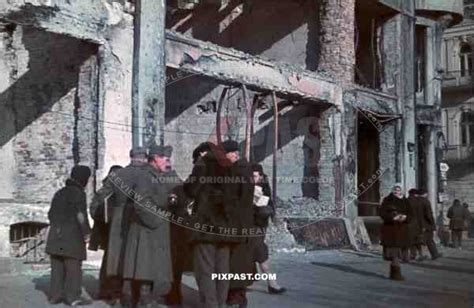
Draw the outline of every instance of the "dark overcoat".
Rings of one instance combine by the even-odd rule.
[[[381,228],[381,242],[383,246],[388,247],[400,248],[407,247],[410,245],[408,230],[408,225],[412,217],[412,212],[407,200],[406,197],[398,198],[391,193],[383,199],[380,209],[380,215],[383,220],[383,224]],[[407,215],[407,219],[403,222],[397,222],[392,219],[399,214]]]
[[[421,244],[423,241],[422,233],[423,231],[423,206],[422,202],[420,198],[416,196],[409,196],[407,200],[413,215],[412,218],[408,224],[408,229],[410,245]]]
[[[108,246],[110,222],[112,218],[113,212],[113,208],[116,208],[115,194],[112,192],[108,199],[108,204],[107,221],[106,223],[105,216],[106,213],[105,208],[106,204],[104,199],[94,207],[90,206],[90,214],[94,222],[88,247],[90,251],[91,250],[95,251],[99,249],[107,250]],[[107,178],[103,180],[103,187],[107,185]],[[99,190],[97,194],[101,195],[103,191]]]
[[[449,226],[450,230],[460,231],[465,230],[467,230],[467,222],[468,222],[470,218],[470,214],[468,210],[463,206],[459,204],[460,205],[455,205],[451,206],[448,210],[447,216],[450,220]]]
[[[71,179],[67,179],[65,187],[56,192],[53,198],[48,215],[50,226],[45,250],[47,254],[72,258],[80,260],[85,260],[87,256],[85,239],[90,233],[90,227],[88,219],[86,196],[84,189],[79,183]]]
[[[263,235],[262,228],[256,224],[255,215],[255,211],[253,203],[254,188],[251,165],[244,159],[241,159],[231,166],[231,171],[232,177],[241,179],[243,180],[228,185],[228,192],[226,195],[230,198],[228,202],[232,204],[233,214],[235,218],[235,225],[232,227],[239,229],[240,239],[240,243],[231,248],[230,261],[230,273],[256,273],[256,265],[254,261],[254,237]],[[245,288],[254,282],[250,280],[231,280],[230,284],[230,288]],[[245,235],[249,235],[247,238]]]
[[[424,232],[432,232],[436,230],[436,226],[433,214],[432,208],[430,202],[427,198],[423,197],[419,197],[420,202],[422,206],[423,212],[422,227]]]
[[[177,200],[175,204],[170,205],[170,210],[176,218],[171,223],[170,233],[171,254],[172,258],[173,270],[175,272],[193,271],[193,248],[190,240],[192,231],[190,226],[191,217],[186,208],[194,201],[188,198],[184,192],[183,184],[181,184],[173,188],[172,192],[177,195]]]
[[[232,179],[231,164],[223,160],[218,160],[214,154],[211,152],[205,156],[198,159],[194,166],[191,174],[184,184],[185,193],[191,198],[195,200],[195,212],[192,218],[192,226],[195,228],[191,235],[191,243],[201,243],[231,244],[240,242],[241,238],[228,236],[224,231],[230,230],[231,227],[239,225],[236,221],[238,215],[235,204],[237,196],[233,196],[229,195],[230,191],[229,183],[223,183]],[[209,226],[204,229],[203,226]]]
[[[169,197],[175,185],[176,179],[173,179],[175,173],[161,173],[149,166],[146,170],[146,174],[142,175],[138,180],[132,216],[128,232],[126,249],[124,261],[124,278],[131,279],[153,281],[153,289],[156,294],[164,294],[168,292],[171,286],[172,276],[171,251],[170,244],[170,225],[171,213],[169,210]]]

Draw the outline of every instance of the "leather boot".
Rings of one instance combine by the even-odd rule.
[[[398,281],[403,281],[406,279],[402,276],[401,272],[401,268],[398,266],[391,265],[390,268],[390,279]]]

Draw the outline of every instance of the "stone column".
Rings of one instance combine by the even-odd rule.
[[[334,78],[344,83],[351,83],[354,78],[355,54],[354,32],[355,18],[355,0],[324,0],[320,7],[320,26],[321,30],[320,37],[320,45],[319,70],[326,72]]]

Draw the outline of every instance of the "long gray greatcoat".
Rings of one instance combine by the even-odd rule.
[[[48,213],[48,217],[50,222],[50,228],[45,250],[47,254],[66,257],[82,260],[86,260],[86,245],[84,240],[86,236],[90,234],[90,228],[87,216],[87,210],[86,195],[82,186],[72,179],[67,179],[65,187],[56,192],[53,198],[50,209]],[[78,218],[78,213],[82,214],[83,219]]]
[[[170,234],[169,216],[165,216],[169,213],[169,196],[173,188],[176,185],[175,172],[161,173],[149,166],[146,170],[146,174],[140,177],[137,184],[136,189],[135,201],[128,234],[124,263],[124,278],[129,279],[153,281],[153,291],[157,294],[164,294],[168,292],[171,286],[172,278],[172,265],[171,261]]]
[[[145,172],[147,165],[146,163],[132,161],[129,165],[124,168],[110,174],[102,187],[98,190],[93,199],[90,206],[90,210],[92,217],[107,196],[113,194],[114,198],[112,218],[110,224],[108,244],[107,265],[107,276],[123,276],[123,260],[126,248],[126,244],[129,221],[128,222],[129,213],[133,208],[133,200],[129,197],[136,188],[139,179]]]

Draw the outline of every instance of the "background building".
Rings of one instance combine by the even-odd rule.
[[[200,142],[214,137],[219,103],[223,101],[220,119],[227,124],[223,137],[237,139],[244,145],[248,106],[255,101],[251,159],[262,163],[272,177],[274,131],[273,96],[277,99],[279,125],[276,158],[278,169],[277,193],[282,205],[278,216],[299,222],[329,217],[354,219],[363,215],[369,223],[377,214],[377,205],[397,181],[407,189],[419,186],[428,189],[433,208],[437,208],[441,117],[441,47],[443,30],[462,21],[462,1],[360,0],[323,1],[279,0],[195,0],[169,1],[165,11],[160,0],[71,2],[64,0],[42,2],[25,0],[0,4],[0,104],[1,127],[0,230],[5,246],[9,225],[22,220],[44,220],[51,196],[63,183],[74,163],[88,164],[94,171],[94,179],[89,188],[90,195],[112,164],[126,164],[132,142],[151,140],[173,144],[175,168],[184,179],[191,170],[191,151]]]
[[[474,25],[474,1],[465,0],[464,3],[465,17],[462,23],[446,31],[443,38],[442,59],[444,72],[443,87],[443,101],[442,105],[443,131],[445,138],[444,158],[449,167],[447,174],[447,191],[450,200],[457,198],[470,205],[470,212],[474,211],[474,91],[474,87],[472,75],[473,71]]]

